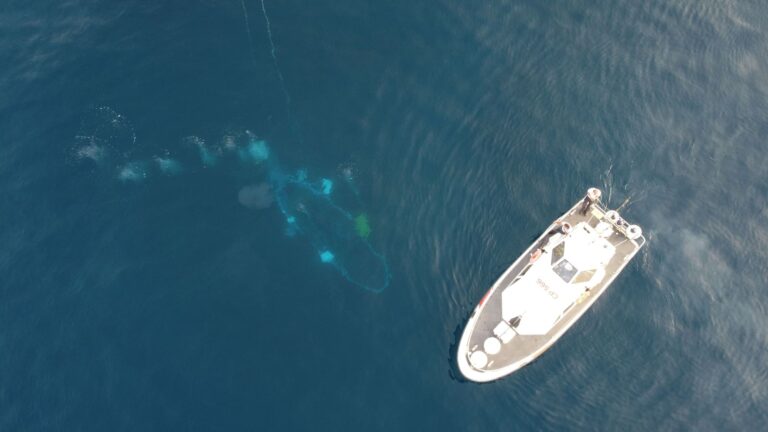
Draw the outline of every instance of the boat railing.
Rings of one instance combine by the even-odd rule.
[[[638,248],[644,245],[645,239],[639,226],[630,223],[620,216],[616,210],[610,210],[605,208],[599,200],[592,203],[589,209],[590,213],[590,218],[587,222],[591,224],[594,218],[599,222],[605,222],[610,224],[620,233],[625,237],[625,240],[618,244],[622,244],[626,241],[630,241]]]

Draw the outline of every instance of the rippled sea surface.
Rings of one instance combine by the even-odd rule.
[[[768,5],[743,1],[396,1],[197,0],[181,2],[6,1],[0,12],[0,266],[0,431],[268,430],[611,430],[760,430],[768,420],[768,256]],[[541,359],[501,381],[480,385],[462,380],[455,366],[455,346],[467,317],[484,292],[540,231],[582,196],[588,186],[599,186],[612,207],[628,201],[622,214],[643,227],[649,243],[592,309]],[[357,209],[367,220],[356,220],[356,233],[385,258],[391,277],[385,289],[360,289],[324,258],[308,235],[290,235],[274,183],[264,182],[264,166],[239,163],[225,152],[252,136],[265,140],[282,165],[317,178],[354,180]],[[385,280],[356,255],[347,262],[354,274]],[[331,237],[341,229],[328,215]]]

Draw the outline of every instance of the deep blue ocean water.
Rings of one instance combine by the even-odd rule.
[[[742,1],[376,1],[214,0],[162,2],[6,1],[0,8],[0,394],[0,431],[473,430],[760,430],[768,420],[768,206],[768,4]],[[649,244],[591,310],[541,359],[501,381],[482,385],[462,381],[455,366],[455,346],[466,318],[487,288],[543,228],[581,197],[588,186],[599,186],[612,207],[630,199],[622,213],[643,226]],[[282,193],[273,163],[286,175],[305,176],[318,190]],[[269,161],[240,151],[257,139],[268,143]],[[364,216],[371,233],[349,223],[348,216]],[[290,212],[303,217],[299,232],[291,231]],[[321,180],[333,181],[334,191],[324,195]],[[335,257],[321,254],[330,243]],[[365,247],[383,256],[385,267]]]

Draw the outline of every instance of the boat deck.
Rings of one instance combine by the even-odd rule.
[[[547,334],[531,336],[517,334],[510,342],[503,344],[500,352],[489,356],[488,363],[482,370],[488,372],[505,368],[517,363],[521,367],[533,360],[555,342],[596,300],[607,288],[645,242],[644,238],[640,237],[633,241],[628,239],[622,232],[622,225],[608,238],[617,251],[606,267],[606,274],[602,282],[593,288],[587,297],[576,303],[571,307]],[[547,234],[555,227],[554,223],[514,264],[511,271],[507,271],[505,276],[496,282],[481,309],[475,313],[479,313],[467,347],[469,352],[482,347],[485,339],[493,334],[493,329],[502,319],[502,291],[509,285],[528,263],[530,253],[545,244],[548,238]],[[594,228],[607,211],[594,203],[585,216],[579,212],[580,202],[559,219],[575,226],[579,223],[586,222]]]

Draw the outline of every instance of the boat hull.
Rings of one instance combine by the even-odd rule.
[[[595,202],[582,215],[582,200],[549,226],[544,232],[494,283],[475,308],[466,325],[458,346],[457,359],[459,369],[466,379],[477,382],[489,382],[506,376],[530,363],[550,348],[589,308],[598,299],[644,244],[645,240],[642,235],[630,240],[625,230],[629,225],[621,219],[614,225],[615,233],[609,238],[617,247],[617,254],[606,267],[608,271],[604,279],[590,291],[588,295],[572,305],[545,335],[517,335],[510,341],[502,346],[500,352],[487,356],[489,361],[486,367],[477,367],[469,360],[474,351],[483,350],[483,341],[494,334],[494,326],[501,321],[501,294],[528,264],[531,254],[542,246],[547,240],[548,236],[565,222],[573,226],[581,222],[585,222],[595,225],[602,221],[607,221],[606,214],[611,214]]]

